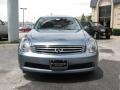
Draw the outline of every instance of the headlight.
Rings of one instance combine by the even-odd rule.
[[[31,44],[29,40],[25,38],[21,40],[19,47],[19,51],[22,52],[27,52],[31,51]]]
[[[99,31],[104,32],[105,32],[105,29],[102,29]]]
[[[94,53],[97,52],[97,48],[98,50],[96,42],[93,40],[89,40],[87,43],[86,48],[86,52],[90,53]]]

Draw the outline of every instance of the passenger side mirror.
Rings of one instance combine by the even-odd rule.
[[[84,27],[85,31],[86,30],[90,28],[87,26]]]

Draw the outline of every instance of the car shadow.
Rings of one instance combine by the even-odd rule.
[[[113,60],[109,58],[110,59],[101,59],[99,63],[99,67],[94,74],[86,73],[72,74],[71,76],[70,74],[66,75],[46,75],[48,74],[44,75],[36,74],[24,75],[25,80],[29,81],[28,83],[19,87],[16,88],[19,90],[42,90],[40,89],[45,90],[75,90],[73,89],[78,90],[110,90],[108,89],[112,88],[112,90],[118,90],[119,86],[119,79],[120,69],[119,71],[120,65],[120,61]]]
[[[48,82],[53,83],[68,83],[83,82],[97,80],[103,78],[103,72],[101,68],[99,66],[98,69],[93,73],[90,72],[86,73],[71,74],[44,74],[32,73],[26,74],[24,75],[25,79],[32,81]]]
[[[112,37],[109,39],[104,38],[106,37],[101,37],[98,39],[95,40],[114,40],[114,38]]]

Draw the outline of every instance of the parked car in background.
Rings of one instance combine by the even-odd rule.
[[[81,22],[80,20],[80,23],[86,32],[93,37],[94,37],[96,33],[95,34],[96,31],[92,24],[90,23],[92,22],[83,21]]]
[[[8,38],[8,27],[1,19],[0,21],[0,39],[4,38]]]
[[[21,27],[20,26],[19,31],[23,32],[27,32],[31,31],[31,28],[27,27]]]
[[[96,31],[96,35],[95,36],[98,40],[101,36],[105,36],[107,38],[105,39],[110,39],[110,38],[112,34],[112,29],[108,27],[106,27],[97,22],[91,22],[92,25]]]
[[[107,37],[106,38],[106,39],[110,39],[110,38],[112,34],[112,29],[108,27],[106,27],[97,22],[91,22],[83,21],[85,22],[81,21],[83,22],[80,21],[80,23],[86,32],[92,36],[93,37],[97,39],[98,39],[103,36]]]
[[[22,38],[19,44],[18,55],[19,59],[19,63],[20,67],[24,73],[32,72],[47,73],[61,74],[70,73],[89,72],[91,71],[92,72],[97,69],[98,59],[98,49],[97,45],[96,40],[91,37],[87,32],[85,32],[76,19],[72,17],[55,17],[51,16],[53,17],[42,17],[38,20],[34,26],[34,30],[33,28],[27,35]]]

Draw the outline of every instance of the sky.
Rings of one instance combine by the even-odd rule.
[[[90,1],[91,0],[19,0],[19,21],[22,21],[23,16],[21,15],[23,14],[21,9],[20,11],[20,8],[27,8],[27,10],[25,10],[25,21],[30,21],[35,22],[38,18],[42,16],[46,16],[51,15],[51,14],[57,16],[55,15],[60,16],[69,16],[78,17],[82,15],[84,13],[85,15],[89,15],[91,14]],[[7,21],[7,0],[0,0],[0,19],[4,20],[2,21]]]

